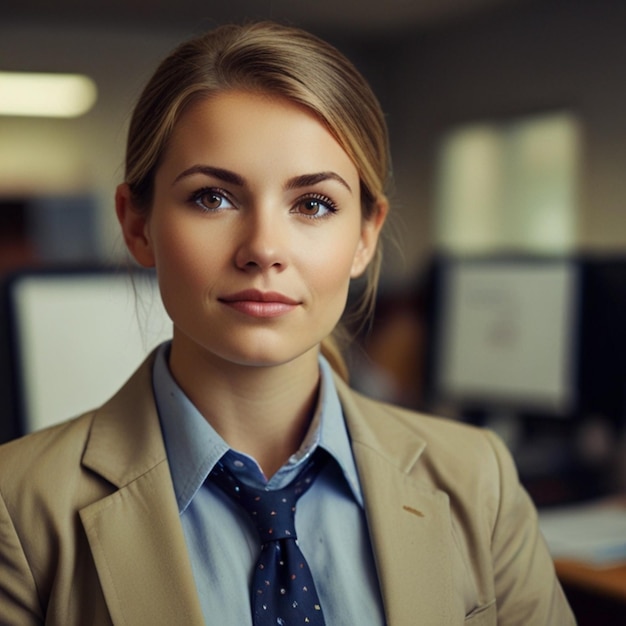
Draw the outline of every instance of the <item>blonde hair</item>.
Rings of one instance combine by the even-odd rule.
[[[218,92],[235,89],[260,92],[278,96],[303,106],[315,113],[353,161],[359,173],[362,215],[365,220],[374,218],[384,201],[390,166],[387,130],[382,110],[369,85],[349,60],[330,44],[305,31],[269,22],[223,26],[182,44],[163,60],[143,91],[133,113],[128,134],[125,177],[130,189],[136,209],[148,213],[152,202],[155,173],[176,123],[191,102]],[[371,314],[378,282],[382,255],[380,245],[367,269],[365,289],[351,316],[365,318]],[[330,338],[322,344],[322,351],[344,375],[347,371],[334,340]]]

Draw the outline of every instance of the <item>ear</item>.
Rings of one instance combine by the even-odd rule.
[[[153,267],[155,263],[148,227],[148,219],[144,211],[138,210],[134,205],[128,184],[124,183],[117,187],[115,198],[116,214],[121,227],[125,243],[133,258],[143,267]]]
[[[368,218],[362,221],[361,234],[360,240],[355,255],[351,271],[351,278],[357,278],[364,272],[376,252],[378,240],[389,209],[389,205],[386,197],[380,197],[376,202],[376,207],[372,215]]]

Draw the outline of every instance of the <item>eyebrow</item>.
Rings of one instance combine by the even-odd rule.
[[[246,182],[244,178],[238,174],[229,170],[207,165],[195,165],[180,173],[175,179],[173,183],[174,185],[183,178],[198,174],[214,177],[224,182],[232,184],[241,187],[245,186]],[[352,193],[352,189],[343,177],[331,171],[325,171],[316,173],[299,175],[288,180],[285,186],[285,190],[292,190],[312,186],[325,181],[332,180],[339,183]]]
[[[174,180],[173,184],[175,184],[184,178],[197,174],[202,174],[208,176],[214,177],[227,183],[242,187],[245,185],[245,179],[239,175],[229,170],[207,165],[195,165],[180,173]]]
[[[352,192],[351,188],[344,178],[332,171],[325,171],[327,172],[322,172],[297,176],[289,180],[286,185],[286,190],[291,190],[315,185],[328,180],[332,180],[338,182],[345,187],[348,191]]]

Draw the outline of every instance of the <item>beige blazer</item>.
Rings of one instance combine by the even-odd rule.
[[[151,387],[151,357],[107,404],[74,420],[0,447],[0,625],[22,626],[41,624],[60,626],[150,626],[199,625],[204,623],[183,535]],[[564,626],[574,623],[537,526],[535,509],[518,483],[513,464],[503,445],[488,432],[386,406],[360,396],[338,380],[338,387],[362,484],[387,621],[390,626],[513,624],[527,626]]]

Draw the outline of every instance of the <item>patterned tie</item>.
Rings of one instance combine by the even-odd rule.
[[[254,626],[286,626],[305,624],[324,626],[324,620],[320,603],[309,567],[296,541],[295,518],[296,502],[310,487],[320,470],[326,457],[314,456],[291,484],[279,490],[256,489],[241,483],[220,461],[211,473],[212,479],[228,496],[241,505],[253,521],[259,533],[261,542],[261,552],[254,571],[251,590],[253,622]]]

